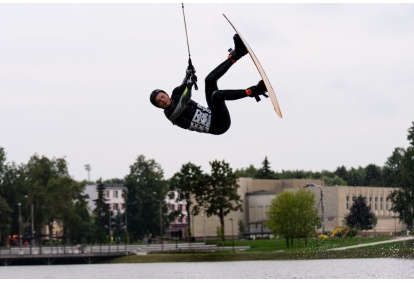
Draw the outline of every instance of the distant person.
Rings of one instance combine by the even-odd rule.
[[[164,113],[169,120],[175,125],[188,130],[217,135],[223,134],[230,128],[231,122],[230,114],[226,105],[225,101],[236,100],[247,97],[255,97],[258,102],[260,100],[259,96],[262,95],[268,97],[265,92],[267,91],[263,81],[259,81],[256,86],[252,86],[246,89],[236,90],[218,90],[217,81],[228,71],[230,67],[247,53],[246,47],[238,35],[236,33],[233,37],[235,47],[234,50],[229,50],[230,52],[227,59],[215,68],[205,79],[205,94],[208,107],[204,107],[191,99],[191,91],[193,86],[197,81],[196,72],[190,61],[186,71],[186,75],[181,85],[175,88],[172,93],[171,97],[164,91],[160,89],[156,89],[151,93],[150,98],[151,103],[156,107],[164,109]]]

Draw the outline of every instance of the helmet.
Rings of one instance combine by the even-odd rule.
[[[156,97],[159,92],[166,92],[164,91],[159,89],[155,89],[150,95],[150,100],[153,105],[159,108],[162,108],[159,106],[158,105],[155,100]]]

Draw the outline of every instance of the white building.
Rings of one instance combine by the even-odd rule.
[[[117,211],[123,214],[125,208],[124,203],[123,192],[127,189],[123,185],[117,184],[105,184],[105,197],[108,201],[107,202],[111,211]],[[91,211],[95,210],[95,205],[94,201],[98,198],[97,191],[97,184],[88,184],[85,188],[85,193],[89,196],[88,201],[88,206]]]

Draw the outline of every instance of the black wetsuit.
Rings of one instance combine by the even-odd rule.
[[[227,71],[234,63],[229,58],[214,69],[205,79],[205,94],[208,107],[204,107],[191,99],[191,88],[187,88],[187,76],[184,80],[182,84],[174,89],[171,96],[172,105],[164,110],[166,117],[174,124],[182,128],[203,133],[218,135],[225,133],[229,128],[231,124],[230,114],[225,103],[226,100],[236,100],[247,96],[245,90],[218,90],[217,82],[220,77],[224,75]]]

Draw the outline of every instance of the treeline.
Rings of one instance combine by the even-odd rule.
[[[326,170],[320,171],[308,171],[302,170],[286,171],[276,172],[271,169],[270,164],[267,157],[265,157],[261,168],[256,168],[252,165],[246,168],[236,169],[235,174],[239,177],[248,177],[258,179],[319,179],[323,181],[324,185],[328,186],[332,186],[336,185],[341,186],[357,186],[380,187],[394,187],[398,185],[398,175],[394,169],[393,171],[393,165],[388,162],[383,166],[379,166],[374,164],[370,164],[365,167],[352,168],[348,169],[344,166],[337,167],[336,171],[330,171]]]
[[[176,213],[168,214],[165,199],[169,191],[178,190],[178,199],[187,203],[187,217],[199,214],[202,205],[207,217],[216,216],[224,223],[224,217],[232,211],[241,209],[241,200],[237,192],[237,179],[228,163],[216,160],[211,162],[211,174],[204,173],[199,166],[187,162],[170,180],[165,179],[162,166],[152,159],[147,159],[141,154],[130,167],[130,173],[122,179],[97,180],[97,197],[94,210],[90,211],[87,204],[89,196],[85,194],[86,181],[76,181],[70,176],[65,158],[50,158],[36,155],[32,156],[27,163],[19,164],[7,162],[5,150],[0,147],[0,245],[6,245],[8,235],[23,235],[23,242],[41,244],[45,241],[58,240],[67,243],[83,243],[134,242],[147,237],[155,237],[160,235],[174,218],[183,216]],[[105,184],[111,184],[115,182],[123,184],[126,188],[123,194],[125,210],[114,211],[109,207],[105,194]],[[190,207],[191,200],[195,195],[198,205]],[[63,231],[58,233],[54,229],[56,222]],[[42,234],[46,225],[49,229],[48,234]]]

